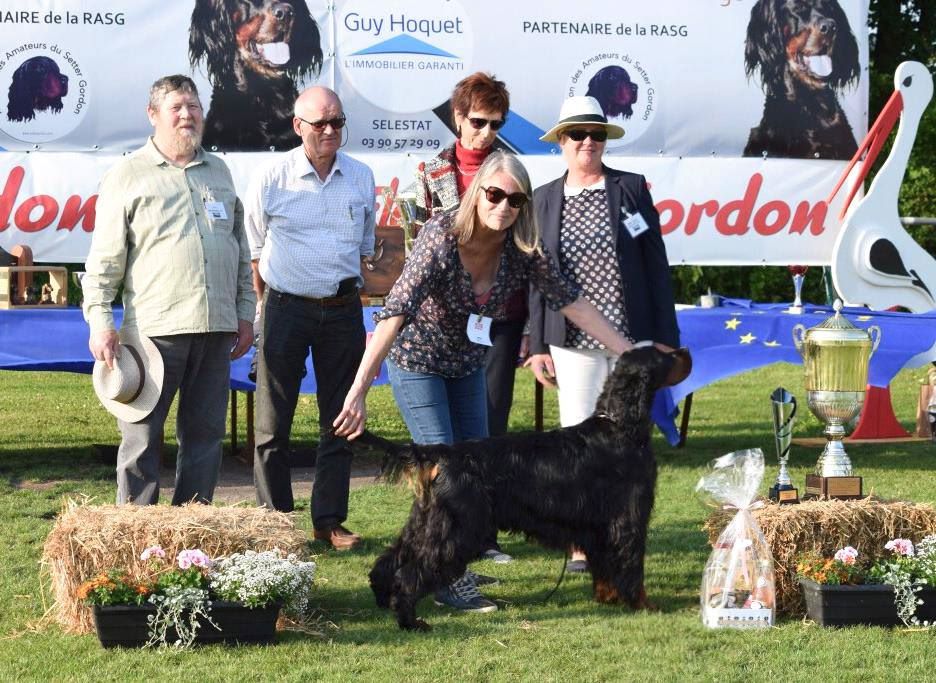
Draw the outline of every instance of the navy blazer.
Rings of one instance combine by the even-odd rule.
[[[625,307],[630,336],[636,341],[651,340],[675,347],[680,345],[669,266],[660,228],[659,214],[655,208],[644,176],[604,167],[611,223],[617,230],[616,248],[623,285]],[[558,262],[559,240],[565,180],[564,176],[536,189],[534,193],[534,209],[544,247]],[[548,345],[564,346],[566,334],[566,321],[563,313],[546,308],[544,298],[535,288],[531,288],[530,299],[531,353],[548,353]],[[634,239],[624,225],[623,208],[630,214],[639,211],[650,227]]]

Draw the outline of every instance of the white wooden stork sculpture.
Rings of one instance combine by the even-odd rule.
[[[864,304],[876,311],[899,305],[917,313],[936,309],[936,260],[903,229],[898,213],[898,196],[921,117],[933,94],[933,78],[924,65],[917,62],[904,62],[898,66],[895,75],[895,90],[828,198],[830,203],[861,156],[867,152],[859,173],[844,203],[840,216],[845,218],[833,249],[831,270],[835,288],[844,299],[854,304]],[[892,129],[899,115],[900,123],[890,154],[874,179],[866,195],[849,208],[852,200]]]

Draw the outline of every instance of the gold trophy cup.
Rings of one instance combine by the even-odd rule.
[[[793,327],[793,339],[797,349],[803,357],[808,406],[813,414],[825,424],[826,445],[818,460],[815,473],[806,477],[805,497],[842,498],[858,498],[862,496],[862,478],[854,475],[851,462],[841,441],[846,435],[845,426],[860,414],[865,398],[870,357],[877,348],[881,338],[880,327],[870,326],[867,332],[851,324],[841,313],[842,303],[836,300],[834,315],[822,323],[808,330],[800,323]]]

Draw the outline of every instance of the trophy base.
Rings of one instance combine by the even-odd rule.
[[[806,476],[806,482],[804,498],[835,499],[849,500],[863,498],[862,489],[862,476],[842,476],[824,477],[819,475],[811,474]]]
[[[775,484],[770,488],[768,496],[771,500],[780,504],[795,504],[800,502],[797,489],[789,485],[781,485]]]

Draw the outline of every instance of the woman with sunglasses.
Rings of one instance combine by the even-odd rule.
[[[423,444],[454,442],[487,436],[484,364],[492,323],[505,317],[509,294],[532,283],[549,307],[558,310],[617,354],[631,349],[631,344],[561,276],[555,260],[542,250],[530,203],[531,187],[527,172],[514,155],[498,152],[489,155],[472,180],[458,209],[439,214],[423,225],[400,277],[385,300],[385,308],[374,316],[378,322],[341,412],[334,423],[336,435],[354,438],[363,432],[366,419],[365,396],[386,355],[393,393],[414,441]],[[497,610],[495,604],[481,596],[470,573],[436,595],[436,602],[465,610],[485,612]]]
[[[537,189],[534,200],[535,213],[546,251],[559,263],[564,276],[580,287],[584,296],[629,340],[651,340],[674,348],[680,344],[668,263],[657,214],[644,176],[611,169],[601,162],[608,138],[619,139],[625,134],[620,126],[609,124],[597,100],[591,97],[569,97],[562,106],[558,122],[540,140],[558,143],[568,169],[565,175]],[[547,306],[541,295],[533,289],[530,296],[531,355],[527,362],[542,385],[559,388],[560,423],[563,427],[578,424],[592,414],[599,394],[618,354],[568,316]],[[575,550],[566,571],[587,572],[586,556]]]
[[[450,98],[453,125],[457,135],[456,141],[432,159],[419,165],[416,183],[416,204],[417,222],[423,223],[434,215],[456,208],[485,158],[493,151],[497,133],[505,123],[509,108],[509,94],[504,83],[483,72],[477,72],[458,82]],[[491,328],[491,345],[485,360],[488,435],[506,434],[513,396],[515,373],[518,360],[526,357],[528,350],[528,336],[523,335],[527,317],[528,292],[524,289],[513,292],[508,298],[505,319],[496,321]],[[513,559],[500,549],[495,529],[486,542],[482,557],[498,563],[508,563]]]

